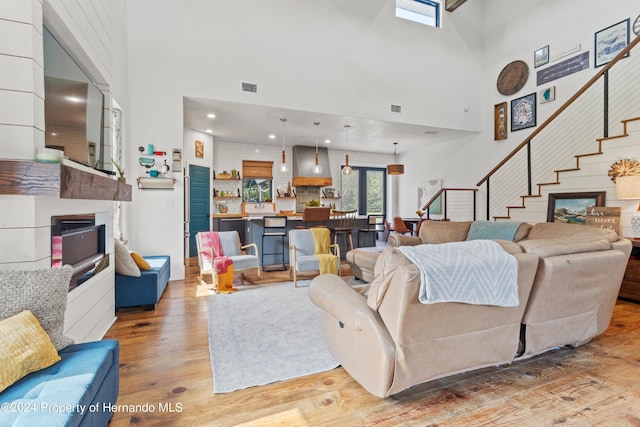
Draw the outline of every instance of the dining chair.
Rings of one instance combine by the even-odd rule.
[[[394,223],[393,227],[396,233],[403,234],[408,234],[406,233],[412,234],[413,231],[408,228],[402,218],[398,216],[397,216],[393,218]]]
[[[385,221],[385,225],[386,235],[385,242],[387,242],[390,234],[395,231],[391,224],[390,225],[389,221]]]

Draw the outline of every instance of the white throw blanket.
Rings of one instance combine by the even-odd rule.
[[[443,302],[458,302],[482,305],[494,305],[508,307],[513,307],[519,304],[518,294],[517,273],[518,266],[515,257],[505,252],[499,244],[490,240],[472,240],[474,241],[456,242],[440,244],[426,244],[414,246],[401,246],[397,248],[419,268],[421,276],[419,299],[424,305]]]

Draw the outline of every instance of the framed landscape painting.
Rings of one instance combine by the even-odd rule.
[[[587,208],[594,206],[604,206],[606,192],[588,192],[566,193],[549,193],[547,222],[561,222],[581,224],[586,224]]]

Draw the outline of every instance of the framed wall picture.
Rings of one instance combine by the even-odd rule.
[[[511,101],[511,132],[536,126],[536,92]]]
[[[555,100],[555,86],[550,86],[539,91],[539,95],[540,99],[539,101],[541,104],[549,102]]]
[[[547,64],[549,61],[549,45],[546,46],[539,49],[534,52],[534,68]]]
[[[503,102],[494,106],[494,139],[495,141],[507,139],[508,136],[507,131],[507,102]]]
[[[418,182],[418,210],[422,210],[425,205],[442,189],[442,179],[435,179],[433,180],[424,180]],[[429,210],[429,214],[442,214],[442,194],[430,205]]]
[[[628,45],[629,41],[629,34],[630,20],[628,19],[619,22],[595,33],[594,36],[594,66],[597,67],[603,66],[613,59],[618,53]]]
[[[195,156],[199,158],[204,158],[204,142],[199,140],[196,140],[195,143]]]
[[[606,192],[588,192],[566,193],[553,193],[549,194],[548,203],[548,207],[547,222],[563,222],[581,224],[585,224],[587,215],[587,208],[595,206],[604,206]]]

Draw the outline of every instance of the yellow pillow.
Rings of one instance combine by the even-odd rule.
[[[133,260],[138,267],[142,270],[150,270],[152,269],[149,263],[139,254],[137,252],[131,251],[130,254]]]
[[[28,374],[50,366],[61,359],[49,337],[31,311],[25,310],[0,322],[0,392]]]

